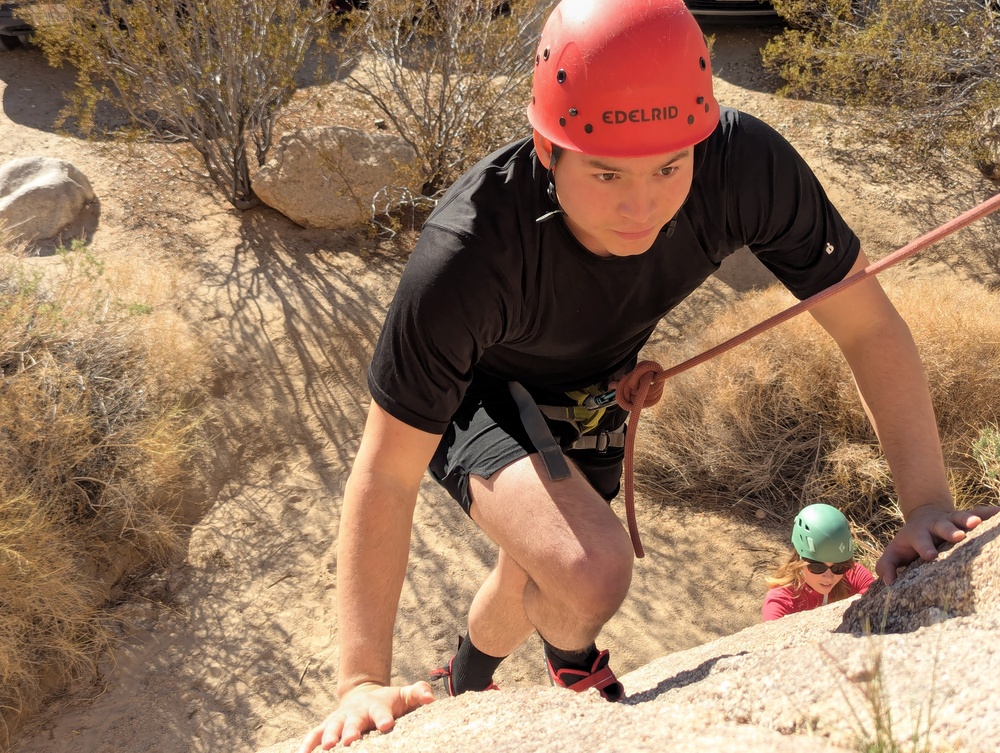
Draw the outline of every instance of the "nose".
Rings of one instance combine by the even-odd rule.
[[[656,217],[657,207],[657,196],[649,181],[641,180],[635,180],[630,183],[618,204],[618,214],[639,226],[645,227],[651,218]]]

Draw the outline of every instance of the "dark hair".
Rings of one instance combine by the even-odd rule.
[[[551,153],[551,157],[550,168],[554,167],[564,150],[561,146],[552,143]]]

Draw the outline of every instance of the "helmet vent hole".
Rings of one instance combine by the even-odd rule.
[[[704,57],[700,57],[699,60],[699,64],[702,71],[706,70],[707,66],[707,65],[706,61]]]
[[[695,120],[695,118],[693,115],[689,115],[687,119],[688,124],[690,125],[694,124]]]
[[[565,69],[560,69],[557,73],[557,81],[560,85],[566,81],[567,75]]]
[[[578,115],[578,110],[575,108],[570,108],[568,112],[571,117],[574,117]]]
[[[559,120],[559,125],[565,127],[566,125],[566,120],[564,117],[560,117]]]
[[[699,96],[696,100],[697,104],[702,104],[705,102],[705,98],[703,96]]]
[[[546,61],[549,59],[550,54],[550,50],[549,48],[545,48],[542,54],[542,59]]]
[[[540,63],[540,57],[537,55],[536,54],[535,66],[538,66]]]
[[[709,113],[710,109],[709,103],[708,105],[707,102],[704,106],[705,112],[708,113]]]
[[[585,132],[589,134],[593,132],[593,126],[590,124],[586,124],[584,128]]]

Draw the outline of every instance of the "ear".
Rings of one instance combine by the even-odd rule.
[[[540,134],[537,130],[533,130],[533,139],[534,147],[540,163],[546,169],[551,168],[552,156],[552,142]]]

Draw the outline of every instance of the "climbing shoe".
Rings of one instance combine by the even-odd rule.
[[[611,702],[616,702],[624,698],[624,689],[609,666],[609,653],[606,649],[598,654],[589,670],[566,667],[556,670],[553,666],[551,660],[546,656],[546,667],[553,685],[566,688],[578,692],[582,692],[591,688],[596,688],[605,699]]]
[[[446,667],[442,667],[431,670],[430,675],[431,681],[444,680],[448,695],[454,698],[457,694],[454,686],[453,667],[454,663],[457,656],[457,652],[449,661]],[[490,684],[482,690],[499,690],[499,687],[491,680]],[[460,650],[463,640],[460,636],[458,645]]]

